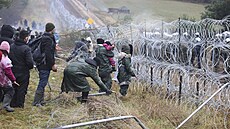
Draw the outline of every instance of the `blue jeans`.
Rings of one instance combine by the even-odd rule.
[[[39,70],[39,83],[37,89],[36,93],[37,92],[42,93],[40,92],[44,93],[45,89],[46,84],[47,85],[50,73],[50,70]]]

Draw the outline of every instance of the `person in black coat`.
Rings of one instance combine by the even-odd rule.
[[[37,89],[35,93],[33,104],[33,106],[43,106],[44,102],[44,97],[45,87],[48,83],[49,75],[50,77],[50,72],[51,70],[55,72],[57,72],[57,68],[55,64],[55,55],[54,57],[56,43],[55,42],[54,37],[55,27],[53,23],[47,23],[45,29],[46,29],[45,32],[42,37],[41,42],[41,53],[45,53],[45,62],[37,66],[39,73],[39,83],[37,87]]]
[[[27,93],[28,86],[29,84],[30,72],[29,70],[33,68],[33,62],[31,50],[27,44],[27,42],[29,38],[29,32],[22,30],[19,34],[19,39],[16,40],[14,44],[11,45],[11,52],[9,55],[10,59],[12,60],[12,64],[13,64],[12,70],[16,78],[16,80],[19,84],[21,86],[14,86],[15,92],[15,93],[11,102],[11,106],[13,107],[17,107],[22,108],[24,107],[25,97],[25,96]]]
[[[13,27],[12,27],[9,25],[3,25],[1,29],[1,33],[0,42],[0,45],[2,41],[7,41],[10,45],[14,43],[13,37],[14,35],[14,31]]]

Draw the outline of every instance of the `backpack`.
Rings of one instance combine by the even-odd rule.
[[[41,41],[38,42],[38,47],[36,48],[35,49],[32,54],[33,58],[34,61],[36,66],[38,66],[42,64],[45,64],[46,60],[45,56],[46,57],[45,52],[42,53],[41,50]]]
[[[31,49],[31,51],[33,54],[36,48],[37,48],[41,41],[42,36],[40,36],[32,40],[28,43],[28,45]]]

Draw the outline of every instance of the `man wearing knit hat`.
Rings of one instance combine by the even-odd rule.
[[[111,72],[112,74],[112,68],[110,64],[109,58],[107,57],[113,57],[114,55],[114,54],[107,51],[106,49],[103,45],[104,41],[102,38],[98,38],[97,41],[98,46],[96,50],[96,56],[100,61],[100,63],[98,71],[100,77],[102,81],[107,87],[109,89],[111,89],[112,83]],[[102,90],[101,88],[99,92],[103,92],[103,88]]]
[[[29,84],[30,72],[29,70],[33,68],[33,62],[31,50],[27,44],[29,37],[29,32],[25,30],[21,30],[19,33],[19,37],[11,46],[11,52],[9,55],[10,59],[12,60],[12,64],[13,64],[12,70],[15,76],[17,81],[20,85],[20,87],[14,85],[15,93],[11,102],[11,106],[13,107],[24,108],[25,96],[27,93],[28,86]]]
[[[48,32],[50,32],[54,30],[55,28],[54,24],[52,23],[47,23],[45,27],[45,31]]]
[[[48,83],[49,75],[50,77],[50,72],[51,70],[55,72],[57,71],[57,68],[55,64],[55,56],[54,58],[55,51],[55,47],[56,45],[54,35],[53,35],[55,31],[55,25],[52,23],[47,23],[45,27],[45,31],[42,37],[41,42],[41,52],[44,53],[45,53],[45,63],[43,63],[37,66],[39,73],[39,83],[37,87],[37,89],[35,93],[33,104],[33,106],[43,106],[44,102],[44,97],[45,87]]]

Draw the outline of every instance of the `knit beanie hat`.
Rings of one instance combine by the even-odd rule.
[[[29,32],[25,30],[21,30],[23,31],[20,31],[19,36],[19,38],[24,40],[25,38],[29,36]]]
[[[14,30],[12,26],[8,25],[3,25],[1,29],[1,35],[2,37],[13,38],[14,32]]]
[[[3,41],[0,46],[0,50],[6,50],[9,54],[10,50],[10,46],[8,42],[7,41]]]
[[[104,42],[105,41],[101,38],[98,38],[97,40],[97,44],[103,44]]]
[[[45,31],[48,32],[52,31],[55,27],[53,23],[47,23],[45,27]]]

